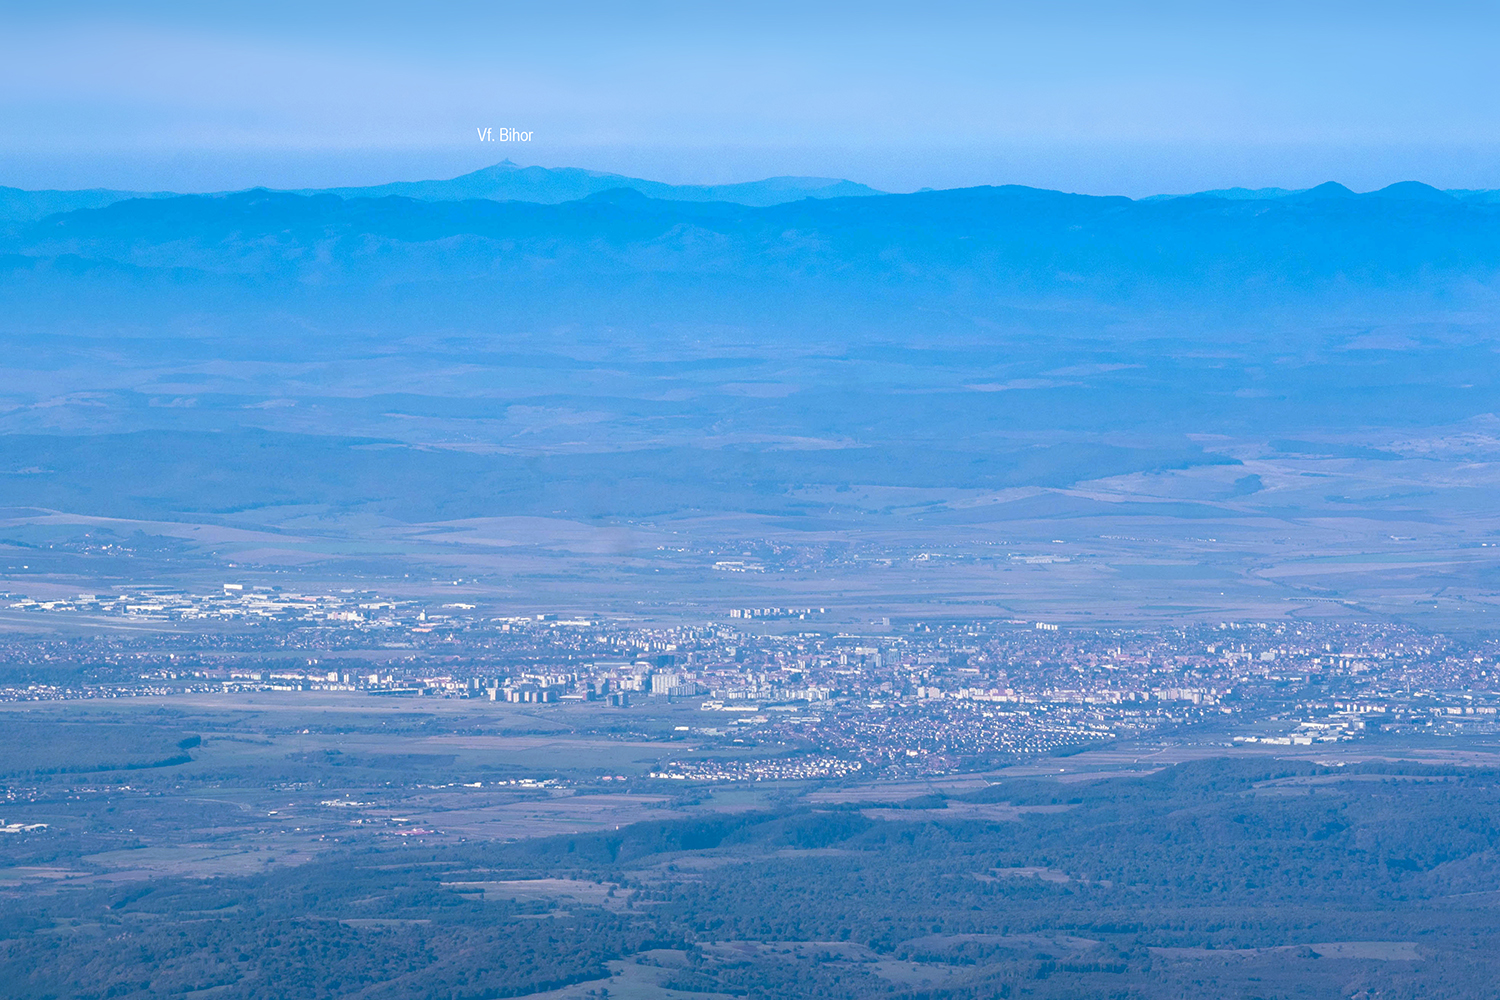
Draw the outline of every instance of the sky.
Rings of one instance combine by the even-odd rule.
[[[266,186],[300,188],[452,176],[508,157],[517,163],[585,167],[680,183],[719,183],[786,174],[844,177],[890,191],[1005,183],[1134,196],[1236,186],[1306,187],[1333,179],[1361,191],[1412,178],[1447,188],[1500,187],[1500,61],[1492,57],[1500,5],[1465,3],[1284,3],[879,3],[424,3],[186,3],[0,2],[0,186],[204,191]],[[528,143],[479,143],[483,127],[531,131]]]

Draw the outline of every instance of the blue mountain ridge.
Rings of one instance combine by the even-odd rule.
[[[859,183],[833,178],[778,176],[757,181],[716,185],[677,185],[579,168],[522,167],[508,160],[452,179],[396,182],[371,186],[296,190],[288,193],[308,195],[330,194],[343,198],[372,198],[398,196],[430,201],[455,201],[479,199],[557,204],[616,189],[636,190],[655,199],[689,201],[723,201],[748,205],[765,206],[807,198],[872,196],[884,193]],[[29,191],[11,187],[0,187],[0,223],[34,221],[52,214],[99,207],[131,199],[181,197],[171,192],[146,193],[105,189]]]
[[[824,198],[870,196],[883,193],[867,186],[846,180],[815,177],[779,176],[758,181],[716,185],[677,185],[576,168],[521,167],[508,160],[449,180],[398,182],[373,186],[305,190],[297,193],[309,194],[326,193],[345,198],[372,198],[399,196],[428,201],[456,201],[476,199],[554,204],[579,199],[612,190],[633,190],[656,199],[678,201],[721,201],[761,207],[807,198]]]
[[[1293,305],[1316,309],[1424,303],[1436,297],[1487,298],[1500,265],[1499,208],[1409,184],[1361,195],[1328,185],[1276,200],[1189,198],[1155,201],[1075,195],[1014,186],[883,196],[796,201],[769,207],[657,200],[625,189],[554,205],[480,200],[433,202],[391,196],[369,200],[260,191],[125,202],[58,215],[15,228],[0,244],[13,272],[47,268],[57,261],[93,262],[325,287],[412,285],[516,286],[532,296],[584,280],[677,277],[713,285],[739,281],[741,293],[781,299],[793,289],[809,304],[862,285],[874,299],[918,293],[969,311],[998,301],[1053,310],[1162,306],[1219,311]]]
[[[609,516],[671,509],[797,511],[802,484],[971,487],[1058,486],[1107,475],[1234,462],[1202,442],[1254,438],[1323,449],[1330,434],[1453,424],[1500,411],[1493,328],[1500,317],[1500,206],[1408,184],[1360,195],[1334,184],[1276,198],[1190,197],[1134,201],[1013,186],[795,201],[769,206],[659,199],[621,188],[562,203],[374,198],[264,191],[124,201],[10,225],[0,237],[0,345],[31,366],[67,371],[76,395],[51,395],[55,377],[11,384],[0,448],[4,503],[120,513],[307,503],[414,518],[536,511]]]
[[[808,198],[822,199],[877,196],[887,193],[850,180],[818,177],[780,176],[756,181],[713,185],[674,184],[573,167],[521,166],[508,160],[450,179],[392,182],[387,184],[292,190],[286,193],[306,195],[329,194],[346,199],[396,196],[428,201],[494,200],[554,204],[576,200],[614,190],[633,190],[658,200],[698,202],[720,201],[762,208]],[[35,221],[48,215],[105,206],[124,200],[181,197],[175,192],[160,191],[147,193],[108,189],[62,190],[29,190],[0,186],[0,224]],[[1139,200],[1152,201],[1194,198],[1258,201],[1305,197],[1335,197],[1355,194],[1341,185],[1331,182],[1307,190],[1228,188],[1183,195],[1159,194]],[[1402,182],[1369,194],[1384,197],[1450,197],[1478,203],[1500,203],[1500,192],[1483,190],[1442,191],[1416,182]],[[243,192],[216,192],[220,195]]]

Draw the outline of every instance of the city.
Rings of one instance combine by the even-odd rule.
[[[1490,638],[1454,639],[1398,625],[1316,622],[1233,622],[1153,629],[1085,629],[1024,620],[882,622],[869,634],[808,630],[803,619],[761,615],[767,625],[748,631],[745,610],[733,608],[717,623],[651,624],[601,616],[485,615],[474,603],[391,598],[367,589],[314,594],[230,583],[208,594],[141,588],[44,602],[9,594],[9,607],[34,615],[136,623],[193,623],[197,631],[130,638],[127,632],[9,644],[41,659],[69,657],[98,666],[66,685],[37,681],[0,687],[0,700],[19,701],[266,692],[343,692],[360,696],[462,699],[541,706],[606,706],[628,725],[633,709],[654,702],[697,708],[693,722],[673,727],[703,748],[773,748],[774,761],[722,767],[677,760],[661,775],[677,780],[732,781],[948,774],[998,766],[1052,753],[1170,734],[1227,745],[1310,746],[1382,735],[1500,734],[1500,641]],[[239,631],[215,630],[212,623],[250,623]]]

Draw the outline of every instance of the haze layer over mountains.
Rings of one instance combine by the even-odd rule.
[[[1095,591],[1122,577],[1110,538],[1158,536],[1188,583],[1204,568],[1273,600],[1273,539],[1334,546],[1345,559],[1391,537],[1425,538],[1421,567],[1398,602],[1408,607],[1462,547],[1466,593],[1490,588],[1488,491],[1497,442],[1494,326],[1500,266],[1500,208],[1483,192],[1447,193],[1413,182],[1362,195],[1332,184],[1301,192],[1224,192],[1136,201],[1003,186],[887,196],[848,182],[787,178],[722,188],[677,188],[606,175],[503,165],[453,180],[314,193],[247,192],[107,201],[108,193],[81,192],[77,210],[33,217],[63,196],[9,197],[0,268],[9,387],[0,426],[0,500],[84,517],[249,519],[280,529],[312,514],[365,538],[370,526],[523,516],[602,523],[631,519],[736,537],[752,530],[810,538],[889,530],[914,544],[1088,537],[1098,553]],[[1187,538],[1214,538],[1213,554],[1172,549]],[[1347,594],[1320,577],[1317,593]]]

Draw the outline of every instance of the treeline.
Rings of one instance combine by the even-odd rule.
[[[214,988],[216,996],[235,998],[448,998],[458,1000],[522,995],[607,976],[606,960],[675,941],[658,941],[652,924],[596,908],[545,917],[542,906],[476,902],[443,888],[423,870],[315,864],[261,878],[201,882],[172,880],[127,890],[89,890],[45,901],[31,922],[6,921],[0,949],[0,997],[161,997]]]
[[[132,723],[93,722],[87,724],[63,722],[52,719],[27,719],[0,712],[0,777],[22,777],[173,766],[191,761],[190,750],[202,742],[198,735],[173,726]]]

